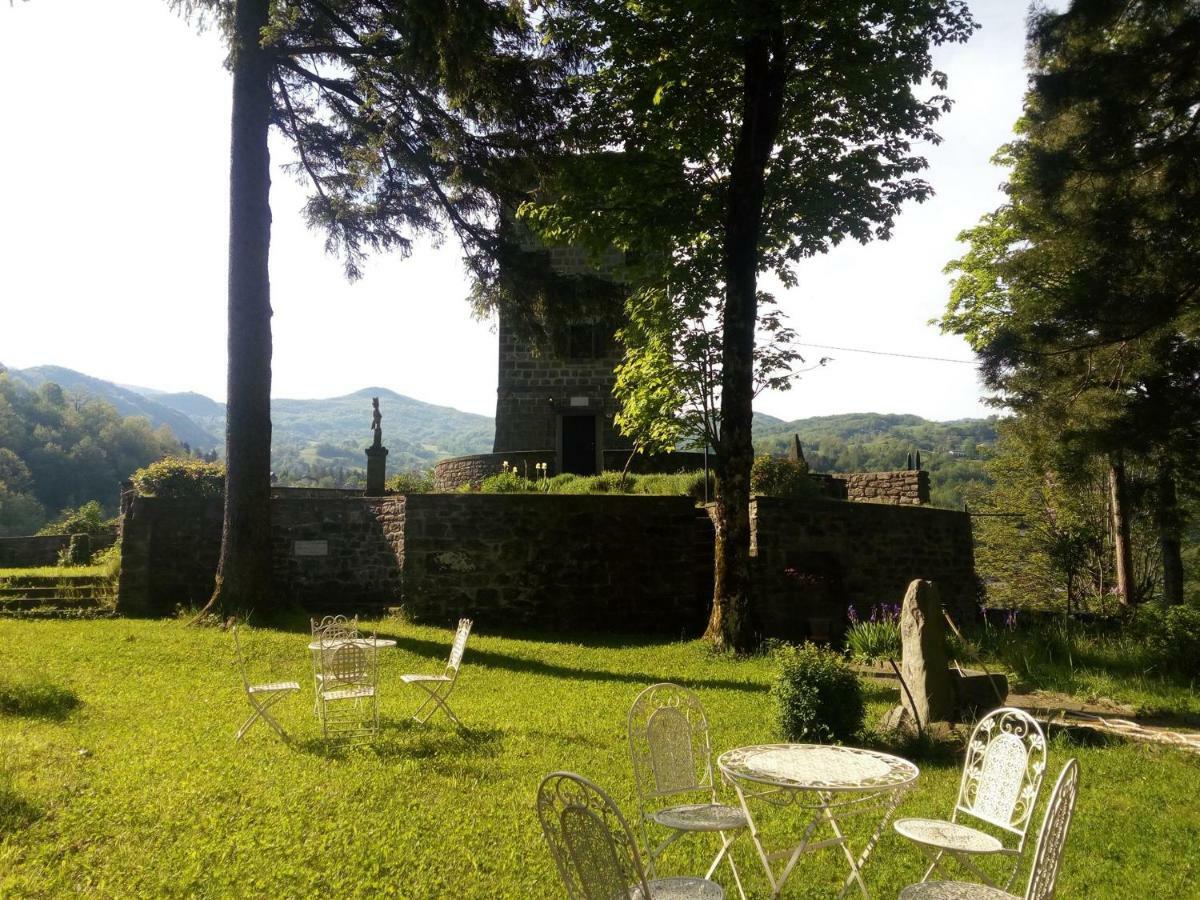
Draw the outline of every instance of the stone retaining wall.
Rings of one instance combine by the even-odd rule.
[[[580,629],[694,636],[702,630],[711,603],[713,531],[708,515],[685,497],[465,493],[411,495],[382,498],[278,499],[272,500],[275,597],[279,607],[300,606],[316,613],[374,611],[401,604],[415,620],[449,624],[466,614],[497,630],[514,625],[550,631]],[[821,499],[757,498],[751,506],[755,588],[763,635],[787,638],[835,635],[843,629],[849,602],[866,614],[874,603],[899,603],[910,579],[935,580],[948,607],[960,614],[974,615],[976,594],[969,516],[956,511]],[[202,605],[211,593],[219,549],[222,513],[220,500],[184,501],[137,498],[126,504],[118,608],[125,614],[166,615],[178,605]]]
[[[930,503],[930,491],[929,472],[922,470],[898,470],[900,471],[839,474],[833,476],[846,484],[846,498],[852,501],[886,503],[901,505],[924,505]]]
[[[404,584],[406,612],[416,619],[449,623],[466,614],[490,622],[549,629],[589,629],[695,635],[704,626],[711,587],[711,526],[688,497],[529,495],[424,495],[404,497]],[[708,539],[696,540],[698,531]]]
[[[15,568],[53,566],[57,564],[60,552],[66,550],[71,540],[71,535],[39,535],[37,536],[6,537],[0,538],[0,568]],[[93,553],[113,545],[117,539],[116,528],[108,532],[90,536]]]
[[[466,484],[477,488],[484,478],[500,473],[506,461],[520,473],[528,471],[530,479],[536,476],[536,464],[545,463],[549,466],[548,475],[556,474],[555,466],[556,454],[552,451],[516,451],[458,457],[439,461],[434,468],[433,482],[435,491],[454,491]]]
[[[797,640],[824,631],[836,636],[846,628],[846,604],[853,604],[861,614],[868,614],[873,604],[899,604],[911,579],[930,579],[937,584],[945,607],[961,619],[976,615],[979,591],[974,572],[970,516],[959,511],[818,499],[758,498],[751,505],[755,589],[765,634]]]
[[[278,607],[298,606],[325,612],[349,612],[399,604],[401,595],[400,553],[403,526],[402,511],[396,509],[398,498],[310,498],[272,499],[272,533],[274,589]],[[223,513],[221,500],[182,500],[136,497],[126,507],[122,544],[122,565],[118,593],[118,611],[131,615],[167,615],[178,606],[202,606],[211,596],[219,556]]]

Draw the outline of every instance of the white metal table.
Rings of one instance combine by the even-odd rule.
[[[778,897],[802,854],[836,846],[841,848],[850,868],[838,897],[842,897],[854,882],[865,898],[870,896],[861,871],[904,793],[914,785],[920,770],[912,763],[897,756],[869,750],[839,746],[807,744],[768,744],[733,749],[719,756],[718,767],[735,789],[749,824],[750,835],[772,888],[772,897]],[[791,805],[811,813],[811,818],[798,844],[774,850],[767,850],[748,801],[754,799],[780,806]],[[855,855],[839,821],[855,815],[879,812],[879,822],[860,854]],[[812,840],[821,824],[828,825],[834,836],[824,840]],[[776,872],[775,864],[782,859],[784,866]]]
[[[345,644],[353,644],[366,648],[376,649],[393,647],[397,646],[397,641],[393,639],[365,638],[343,638],[326,641],[314,640],[308,645],[308,649],[315,652],[324,649],[335,649]]]

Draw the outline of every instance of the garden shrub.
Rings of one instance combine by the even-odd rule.
[[[428,471],[419,472],[414,471],[396,473],[385,485],[388,490],[396,493],[407,494],[429,493],[434,491],[432,472]]]
[[[506,471],[484,478],[481,483],[479,490],[483,493],[522,493],[532,491],[536,489],[533,483],[512,471]]]
[[[806,497],[820,494],[820,488],[808,475],[807,463],[801,463],[784,458],[764,455],[756,457],[752,465],[751,476],[751,493],[774,497]]]
[[[1148,636],[1150,645],[1165,666],[1187,677],[1200,676],[1200,607],[1188,604],[1169,607],[1161,613],[1160,628]]]
[[[801,646],[783,645],[776,653],[780,666],[772,693],[776,708],[778,729],[784,740],[827,743],[853,740],[861,731],[865,720],[865,705],[860,683],[842,656],[835,651],[807,642]]]
[[[115,519],[107,519],[100,503],[94,499],[75,509],[64,509],[58,518],[37,531],[39,535],[55,535],[100,534],[110,529],[115,523]]]
[[[170,457],[154,463],[135,472],[132,477],[134,488],[139,495],[165,498],[186,499],[222,497],[224,490],[225,468],[223,463],[205,461],[193,458]]]

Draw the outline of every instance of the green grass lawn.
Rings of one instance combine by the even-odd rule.
[[[635,694],[651,682],[674,679],[693,687],[707,708],[717,750],[776,739],[770,696],[772,660],[713,657],[701,644],[581,636],[573,640],[495,636],[483,622],[472,635],[453,706],[472,731],[460,735],[443,718],[423,727],[407,720],[419,697],[398,681],[403,672],[441,670],[452,632],[381,621],[377,631],[400,642],[381,656],[383,729],[374,747],[337,751],[318,741],[305,631],[254,627],[243,632],[253,680],[298,679],[305,690],[274,708],[295,739],[289,746],[259,725],[238,745],[232,736],[247,712],[228,633],[165,621],[0,622],[6,664],[0,677],[0,897],[48,897],[79,893],[102,897],[180,896],[540,898],[562,896],[532,808],[540,776],[558,768],[580,772],[607,788],[631,817],[635,813],[624,721]],[[1200,806],[1196,802],[1200,759],[1157,747],[1118,743],[1077,746],[1052,736],[1050,784],[1068,755],[1081,759],[1083,787],[1060,881],[1060,897],[1200,897]],[[900,813],[947,815],[953,803],[961,757],[944,754],[918,761],[923,774]],[[876,897],[891,897],[922,872],[919,855],[889,832],[865,870]],[[787,897],[830,897],[844,870],[836,849],[807,858],[784,892]],[[716,848],[695,841],[679,845],[667,868],[696,874]],[[752,897],[766,896],[765,881],[748,841],[741,840],[735,852]],[[868,689],[872,717],[894,701],[880,688]],[[784,810],[768,823],[777,828],[795,827]]]

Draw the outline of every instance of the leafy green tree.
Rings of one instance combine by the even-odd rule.
[[[181,448],[167,428],[153,430],[143,418],[121,417],[111,405],[97,399],[67,395],[58,384],[45,383],[36,392],[13,380],[9,374],[0,373],[0,534],[32,534],[45,523],[45,511],[74,508],[96,500],[108,516],[116,513],[120,483],[136,469],[162,457],[179,453]]]
[[[1102,458],[1076,455],[1059,443],[1052,428],[1041,427],[1032,416],[1005,420],[994,453],[985,463],[992,485],[971,500],[976,546],[976,564],[992,605],[1011,608],[1031,607],[1072,612],[1085,611],[1111,613],[1115,604],[1114,555],[1108,537],[1109,527],[1107,469]],[[1155,544],[1145,516],[1133,516],[1130,572],[1136,597],[1149,591],[1157,570],[1148,551]]]
[[[932,68],[930,45],[966,40],[975,25],[961,0],[723,0],[608,3],[597,0],[560,0],[545,7],[542,32],[574,65],[569,86],[575,90],[571,124],[562,146],[570,161],[556,160],[540,188],[540,202],[523,209],[522,219],[548,241],[630,250],[643,270],[639,278],[696,309],[697,298],[720,297],[720,426],[714,445],[718,484],[714,600],[707,635],[718,646],[745,649],[753,642],[749,542],[752,401],[755,387],[755,338],[760,319],[758,275],[771,270],[793,285],[792,264],[843,240],[887,237],[902,202],[926,198],[931,188],[916,176],[926,162],[912,149],[912,141],[937,141],[932,125],[949,107],[943,75]],[[920,97],[925,80],[933,85],[934,96]]]
[[[1200,6],[1191,0],[1076,0],[1065,13],[1037,12],[1030,20],[1030,58],[1035,70],[1016,141],[1001,150],[997,160],[1012,167],[1006,204],[962,235],[971,249],[948,268],[958,274],[943,328],[966,336],[983,360],[985,376],[1003,404],[1056,423],[1063,443],[1080,455],[1098,454],[1108,459],[1125,596],[1131,600],[1123,470],[1127,459],[1148,461],[1156,469],[1154,504],[1162,553],[1163,595],[1172,604],[1182,599],[1181,537],[1185,524],[1178,486],[1195,480],[1200,427],[1200,284],[1195,277],[1196,246],[1200,245],[1200,132],[1194,100],[1200,91]]]
[[[268,267],[271,216],[268,132],[274,124],[295,147],[299,170],[314,191],[306,209],[310,224],[326,229],[328,249],[343,253],[348,276],[355,277],[365,252],[393,249],[408,253],[415,232],[437,232],[448,221],[473,261],[486,254],[496,208],[486,187],[496,183],[491,170],[523,152],[541,131],[536,49],[519,6],[498,0],[375,2],[368,0],[309,0],[288,5],[262,0],[170,0],[175,8],[215,19],[226,37],[233,80],[228,313],[229,327],[226,445],[227,482],[222,547],[211,606],[258,608],[270,601],[271,306]]]

